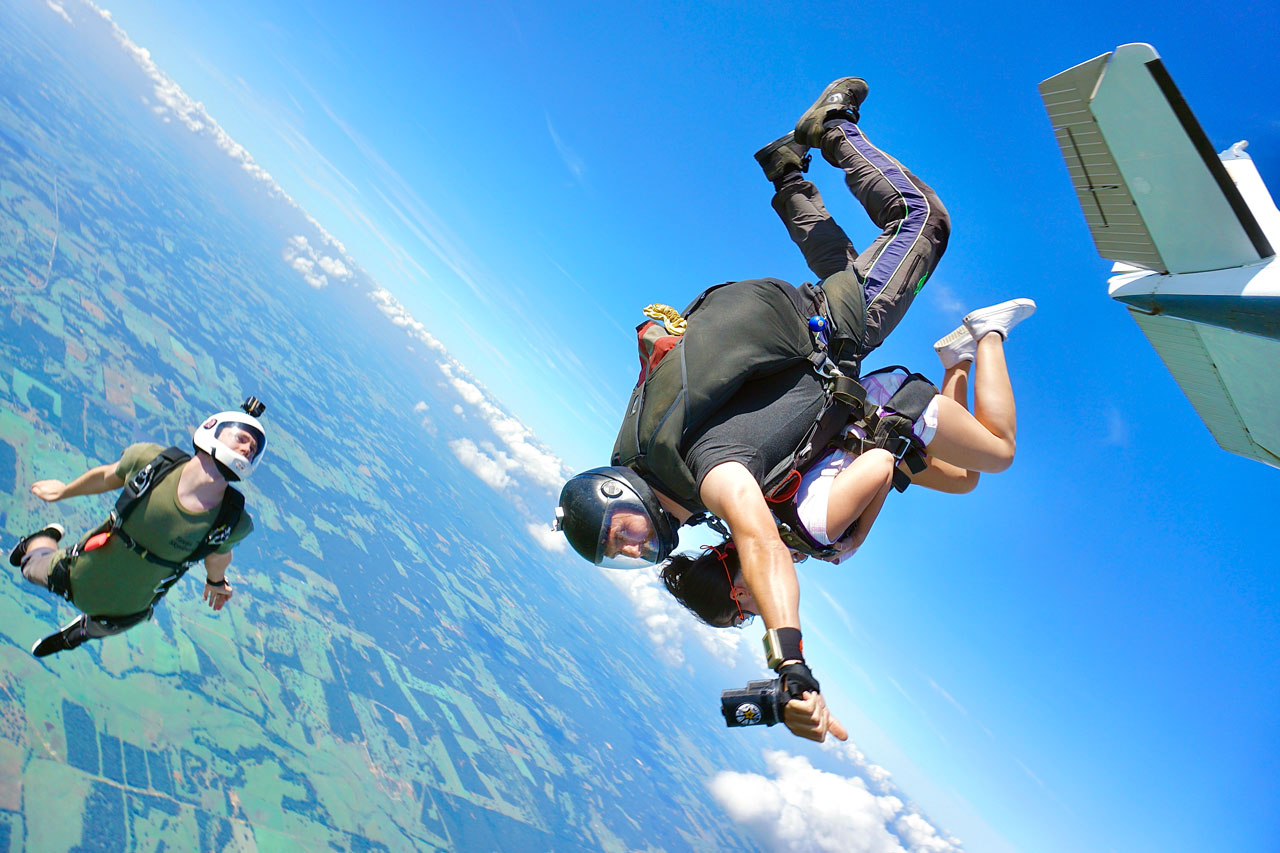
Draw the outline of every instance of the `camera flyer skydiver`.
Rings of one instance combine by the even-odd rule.
[[[734,282],[707,290],[682,314],[688,328],[657,362],[646,366],[628,405],[610,466],[582,473],[565,484],[557,511],[558,524],[578,554],[599,566],[632,568],[666,561],[676,544],[676,528],[709,513],[726,524],[741,560],[741,576],[764,622],[767,662],[779,673],[788,698],[783,721],[795,735],[821,741],[829,733],[845,739],[845,729],[827,708],[818,683],[805,663],[799,617],[799,588],[790,550],[782,540],[768,501],[795,478],[805,448],[823,449],[861,406],[860,363],[896,326],[944,253],[951,229],[948,213],[932,189],[894,159],[871,144],[858,125],[859,109],[868,91],[865,81],[852,77],[835,80],[801,117],[794,130],[755,154],[775,190],[772,203],[820,284],[797,287],[775,279]],[[804,178],[813,147],[845,174],[846,183],[882,233],[860,254],[827,211],[815,186]],[[811,331],[810,318],[820,318],[821,333]]]
[[[180,448],[140,442],[125,448],[119,461],[94,467],[69,483],[44,479],[33,484],[30,491],[46,503],[120,489],[122,493],[107,520],[66,549],[59,546],[66,530],[55,522],[22,539],[10,552],[10,564],[20,568],[25,579],[67,599],[82,613],[60,630],[36,642],[31,651],[38,658],[78,647],[85,641],[117,634],[149,619],[156,605],[194,562],[203,560],[206,574],[202,598],[215,611],[221,610],[234,594],[227,576],[233,547],[252,532],[253,524],[241,494],[229,483],[247,479],[262,460],[266,446],[265,432],[259,419],[266,406],[251,396],[238,411],[224,411],[208,416],[193,433],[191,454]]]

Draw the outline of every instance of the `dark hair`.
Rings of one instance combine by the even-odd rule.
[[[729,627],[737,616],[738,608],[731,596],[731,575],[736,576],[740,569],[738,554],[731,540],[712,549],[707,549],[697,556],[674,555],[661,566],[660,576],[668,591],[685,607],[705,623],[714,627]]]

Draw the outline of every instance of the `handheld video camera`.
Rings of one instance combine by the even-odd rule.
[[[772,726],[783,721],[784,709],[791,697],[783,690],[781,677],[770,680],[749,681],[745,688],[725,690],[721,694],[721,710],[728,727],[738,727],[760,725]]]
[[[241,409],[254,418],[260,417],[265,412],[266,406],[257,398],[250,395],[241,405]]]

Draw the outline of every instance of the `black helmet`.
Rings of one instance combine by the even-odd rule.
[[[666,559],[677,543],[675,521],[661,506],[653,489],[636,473],[626,467],[601,467],[584,472],[570,479],[563,487],[556,513],[556,528],[564,532],[571,546],[581,556],[596,565],[609,568],[638,568],[653,565]]]

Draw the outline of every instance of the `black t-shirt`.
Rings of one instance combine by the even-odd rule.
[[[699,490],[704,476],[715,466],[728,461],[742,462],[759,484],[776,465],[795,451],[822,409],[824,398],[822,381],[807,363],[745,384],[708,423],[689,436],[682,456],[693,474]]]

